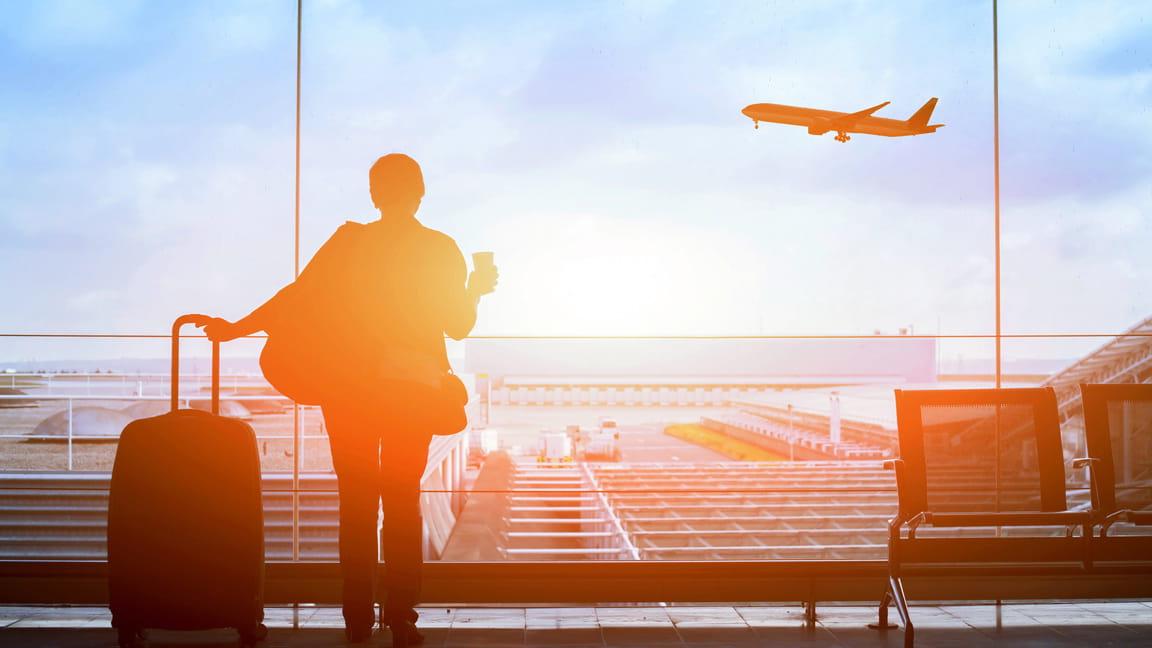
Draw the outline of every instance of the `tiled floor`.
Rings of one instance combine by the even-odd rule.
[[[696,646],[712,648],[766,646],[855,647],[902,646],[903,634],[900,630],[880,632],[866,628],[875,618],[875,610],[867,607],[822,606],[815,626],[806,628],[800,608],[763,607],[482,608],[424,608],[420,623],[431,647],[497,646],[634,647]],[[1095,602],[1081,603],[1004,605],[999,611],[992,605],[917,606],[912,610],[917,629],[917,646],[1055,646],[1152,646],[1152,602]],[[0,607],[0,646],[59,648],[116,646],[106,608],[30,608]],[[269,608],[266,621],[271,630],[266,647],[303,648],[344,645],[339,609],[306,607],[295,611],[290,608]],[[207,633],[152,632],[150,646],[198,646],[214,648],[237,645],[233,632],[216,631]],[[390,646],[387,631],[373,637],[372,646]]]

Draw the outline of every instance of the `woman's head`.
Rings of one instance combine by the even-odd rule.
[[[418,163],[409,156],[399,153],[391,153],[380,158],[374,163],[369,172],[370,193],[374,205],[382,212],[397,212],[413,214],[417,211],[425,191],[422,172]]]

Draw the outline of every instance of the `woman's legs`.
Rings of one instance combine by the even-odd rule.
[[[403,620],[415,622],[417,616],[414,609],[419,597],[423,559],[423,524],[420,505],[420,483],[427,463],[430,435],[409,429],[394,429],[382,440],[380,450],[380,493],[384,514],[382,541],[382,555],[385,565],[384,580],[383,617],[387,620]]]
[[[347,628],[370,626],[373,620],[374,581],[379,559],[383,558],[385,572],[382,597],[384,619],[415,622],[423,562],[423,524],[420,507],[420,484],[426,465],[431,435],[422,431],[415,418],[405,412],[419,412],[420,398],[395,398],[400,395],[389,391],[384,403],[366,406],[363,402],[334,404],[323,408],[338,483],[340,503],[340,559],[344,581],[344,617]],[[378,551],[377,531],[378,511],[382,501],[384,513],[382,551]]]
[[[378,455],[380,422],[363,409],[352,405],[343,404],[323,407],[323,411],[329,438],[334,467],[337,473],[339,496],[339,552],[343,578],[343,614],[348,630],[370,628],[374,622],[374,581],[378,563],[377,527],[380,498],[378,486],[379,472]]]

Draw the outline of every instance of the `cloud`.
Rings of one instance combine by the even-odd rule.
[[[1002,17],[1001,122],[1005,200],[1018,205],[1050,201],[1055,195],[1077,200],[1100,199],[1152,182],[1152,123],[1148,99],[1152,81],[1152,68],[1139,62],[1147,59],[1147,8],[1137,3],[1100,2],[1071,5],[1054,12],[1049,4],[1012,3]]]
[[[105,46],[126,39],[142,4],[139,0],[112,0],[96,3],[83,0],[43,0],[32,3],[13,3],[6,5],[7,19],[0,22],[8,27],[0,27],[0,34],[4,39],[17,44],[28,51],[43,54],[65,49]]]
[[[1090,58],[1084,70],[1086,74],[1098,74],[1116,76],[1137,76],[1147,80],[1152,73],[1152,39],[1148,38],[1149,20],[1143,17],[1135,24],[1131,33],[1117,37]]]

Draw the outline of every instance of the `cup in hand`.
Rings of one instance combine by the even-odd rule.
[[[477,271],[490,272],[495,269],[494,260],[494,252],[490,251],[484,251],[472,253],[474,268]]]
[[[494,261],[494,252],[488,251],[483,251],[472,254],[474,270],[470,282],[475,289],[478,290],[478,294],[485,294],[493,292],[495,290],[498,274]]]

